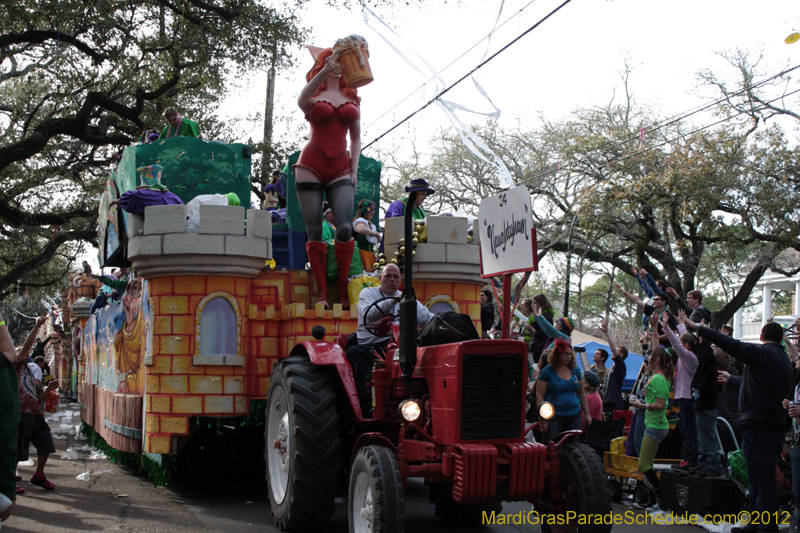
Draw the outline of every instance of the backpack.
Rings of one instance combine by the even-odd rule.
[[[444,344],[479,339],[480,337],[470,316],[466,314],[457,313],[453,311],[447,311],[433,316],[423,327],[418,335],[417,343],[419,347]]]

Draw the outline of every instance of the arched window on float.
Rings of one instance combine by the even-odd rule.
[[[242,354],[240,329],[241,315],[236,299],[228,293],[218,292],[209,295],[198,304],[196,319],[196,331],[194,365],[235,365],[240,366],[244,364],[244,358]]]
[[[425,304],[431,313],[438,314],[447,311],[453,311],[459,313],[461,312],[458,302],[454,301],[450,295],[436,295],[429,298]]]

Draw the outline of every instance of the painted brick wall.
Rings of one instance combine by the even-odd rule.
[[[277,360],[288,355],[292,347],[301,341],[313,340],[311,329],[317,325],[326,327],[326,341],[335,341],[338,335],[354,333],[358,324],[355,315],[337,305],[331,310],[310,307],[313,281],[306,271],[264,271],[255,279],[203,276],[169,276],[150,280],[150,293],[153,305],[153,364],[146,367],[145,429],[147,436],[146,452],[171,454],[174,437],[189,434],[188,418],[192,416],[232,416],[249,414],[249,400],[267,398],[270,374]],[[245,358],[245,366],[193,365],[196,348],[197,307],[207,295],[215,292],[227,293],[236,300],[240,315],[241,333],[241,353]],[[450,282],[416,282],[415,287],[416,296],[425,304],[431,299],[449,301],[459,312],[469,314],[476,326],[480,328],[480,285]]]
[[[146,366],[145,430],[147,435],[146,451],[153,453],[171,453],[172,437],[188,434],[188,418],[194,416],[230,416],[249,414],[248,375],[250,369],[248,337],[250,324],[247,311],[250,304],[251,281],[243,278],[193,275],[189,276],[166,276],[149,280],[149,289],[153,307],[153,364]],[[192,360],[197,350],[198,320],[198,304],[211,293],[223,293],[235,301],[238,309],[240,330],[242,334],[240,352],[245,358],[245,366],[219,365],[195,365]]]

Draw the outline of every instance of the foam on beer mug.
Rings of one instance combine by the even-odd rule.
[[[351,35],[347,37],[339,39],[335,42],[332,48],[333,58],[340,63],[343,76],[349,88],[356,88],[364,86],[373,81],[372,75],[368,60],[369,54],[367,43],[363,36],[355,35]]]

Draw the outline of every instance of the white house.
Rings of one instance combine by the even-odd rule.
[[[772,303],[773,291],[778,290],[793,292],[792,307],[792,314],[776,316],[773,319],[785,326],[791,324],[800,313],[800,273],[790,277],[768,270],[761,278],[753,289],[754,292],[760,289],[763,294],[761,321],[757,322],[743,322],[743,311],[741,307],[734,315],[734,338],[745,340],[758,340],[762,326],[766,323],[766,319],[773,316]],[[788,270],[800,267],[800,253],[792,249],[788,249],[781,253],[776,260],[781,268]],[[742,284],[732,286],[737,290]]]

